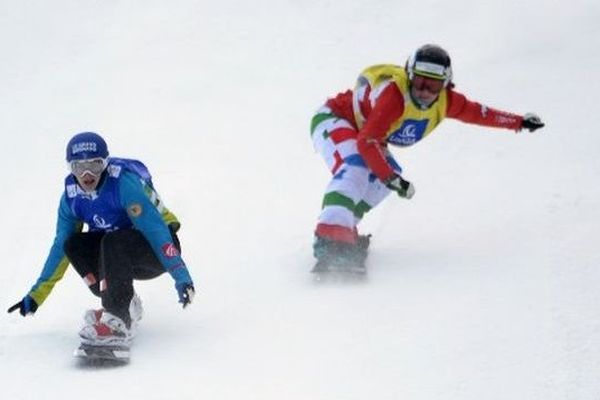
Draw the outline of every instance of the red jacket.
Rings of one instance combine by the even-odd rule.
[[[361,101],[360,106],[362,113],[366,119],[363,127],[358,133],[357,139],[359,152],[369,168],[384,182],[393,177],[394,173],[391,167],[385,158],[384,149],[387,144],[386,133],[393,122],[402,116],[404,109],[404,98],[397,85],[388,85],[378,97],[375,106],[371,108],[369,101]],[[468,100],[464,95],[451,89],[446,89],[448,98],[446,116],[466,123],[516,130],[521,129],[522,116],[487,107],[477,102]],[[352,104],[353,92],[348,90],[327,101],[326,105],[331,108],[334,114],[350,122],[357,128]],[[366,93],[364,98],[368,99],[370,94]]]

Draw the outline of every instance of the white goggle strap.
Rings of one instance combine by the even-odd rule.
[[[417,52],[415,51],[410,57],[408,63],[408,77],[411,82],[414,77],[415,73],[415,69],[419,71],[423,71],[425,76],[431,73],[432,77],[436,76],[440,76],[444,77],[444,88],[448,85],[452,79],[452,71],[451,66],[445,67],[441,66],[437,64],[426,62],[416,62],[416,56]]]

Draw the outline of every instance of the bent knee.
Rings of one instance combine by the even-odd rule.
[[[79,232],[71,235],[66,239],[63,245],[63,249],[66,255],[69,256],[69,255],[74,253],[79,247],[80,249],[83,239],[83,235],[85,235],[85,233],[79,233]]]

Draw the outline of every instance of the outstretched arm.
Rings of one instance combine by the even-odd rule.
[[[39,305],[41,305],[52,291],[56,283],[61,280],[69,264],[64,252],[64,244],[67,238],[75,232],[81,230],[83,224],[73,214],[68,205],[64,193],[61,198],[58,213],[56,231],[56,235],[48,256],[39,277],[26,296],[19,302],[9,308],[8,312],[12,312],[18,309],[22,316],[35,313]]]
[[[474,101],[469,100],[462,94],[448,89],[448,102],[447,117],[459,120],[466,123],[475,124],[485,126],[509,129],[517,131],[523,128],[523,117],[519,115],[491,108]]]

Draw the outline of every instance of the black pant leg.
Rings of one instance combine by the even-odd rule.
[[[107,233],[102,240],[101,244],[100,261],[101,291],[103,307],[110,313],[119,317],[128,325],[130,324],[129,306],[133,293],[133,279],[152,279],[165,272],[164,268],[148,242],[140,232],[134,229],[124,229]]]
[[[162,264],[155,254],[151,246],[139,231],[133,230],[132,238],[135,243],[138,243],[135,254],[132,257],[133,275],[135,280],[145,280],[152,279],[166,272]],[[179,239],[176,233],[170,227],[171,237],[176,248],[181,252],[181,248]]]
[[[100,280],[99,275],[99,266],[100,244],[105,232],[84,232],[73,234],[65,241],[64,248],[65,253],[70,262],[92,292],[95,296],[100,296],[100,291],[99,284]]]

